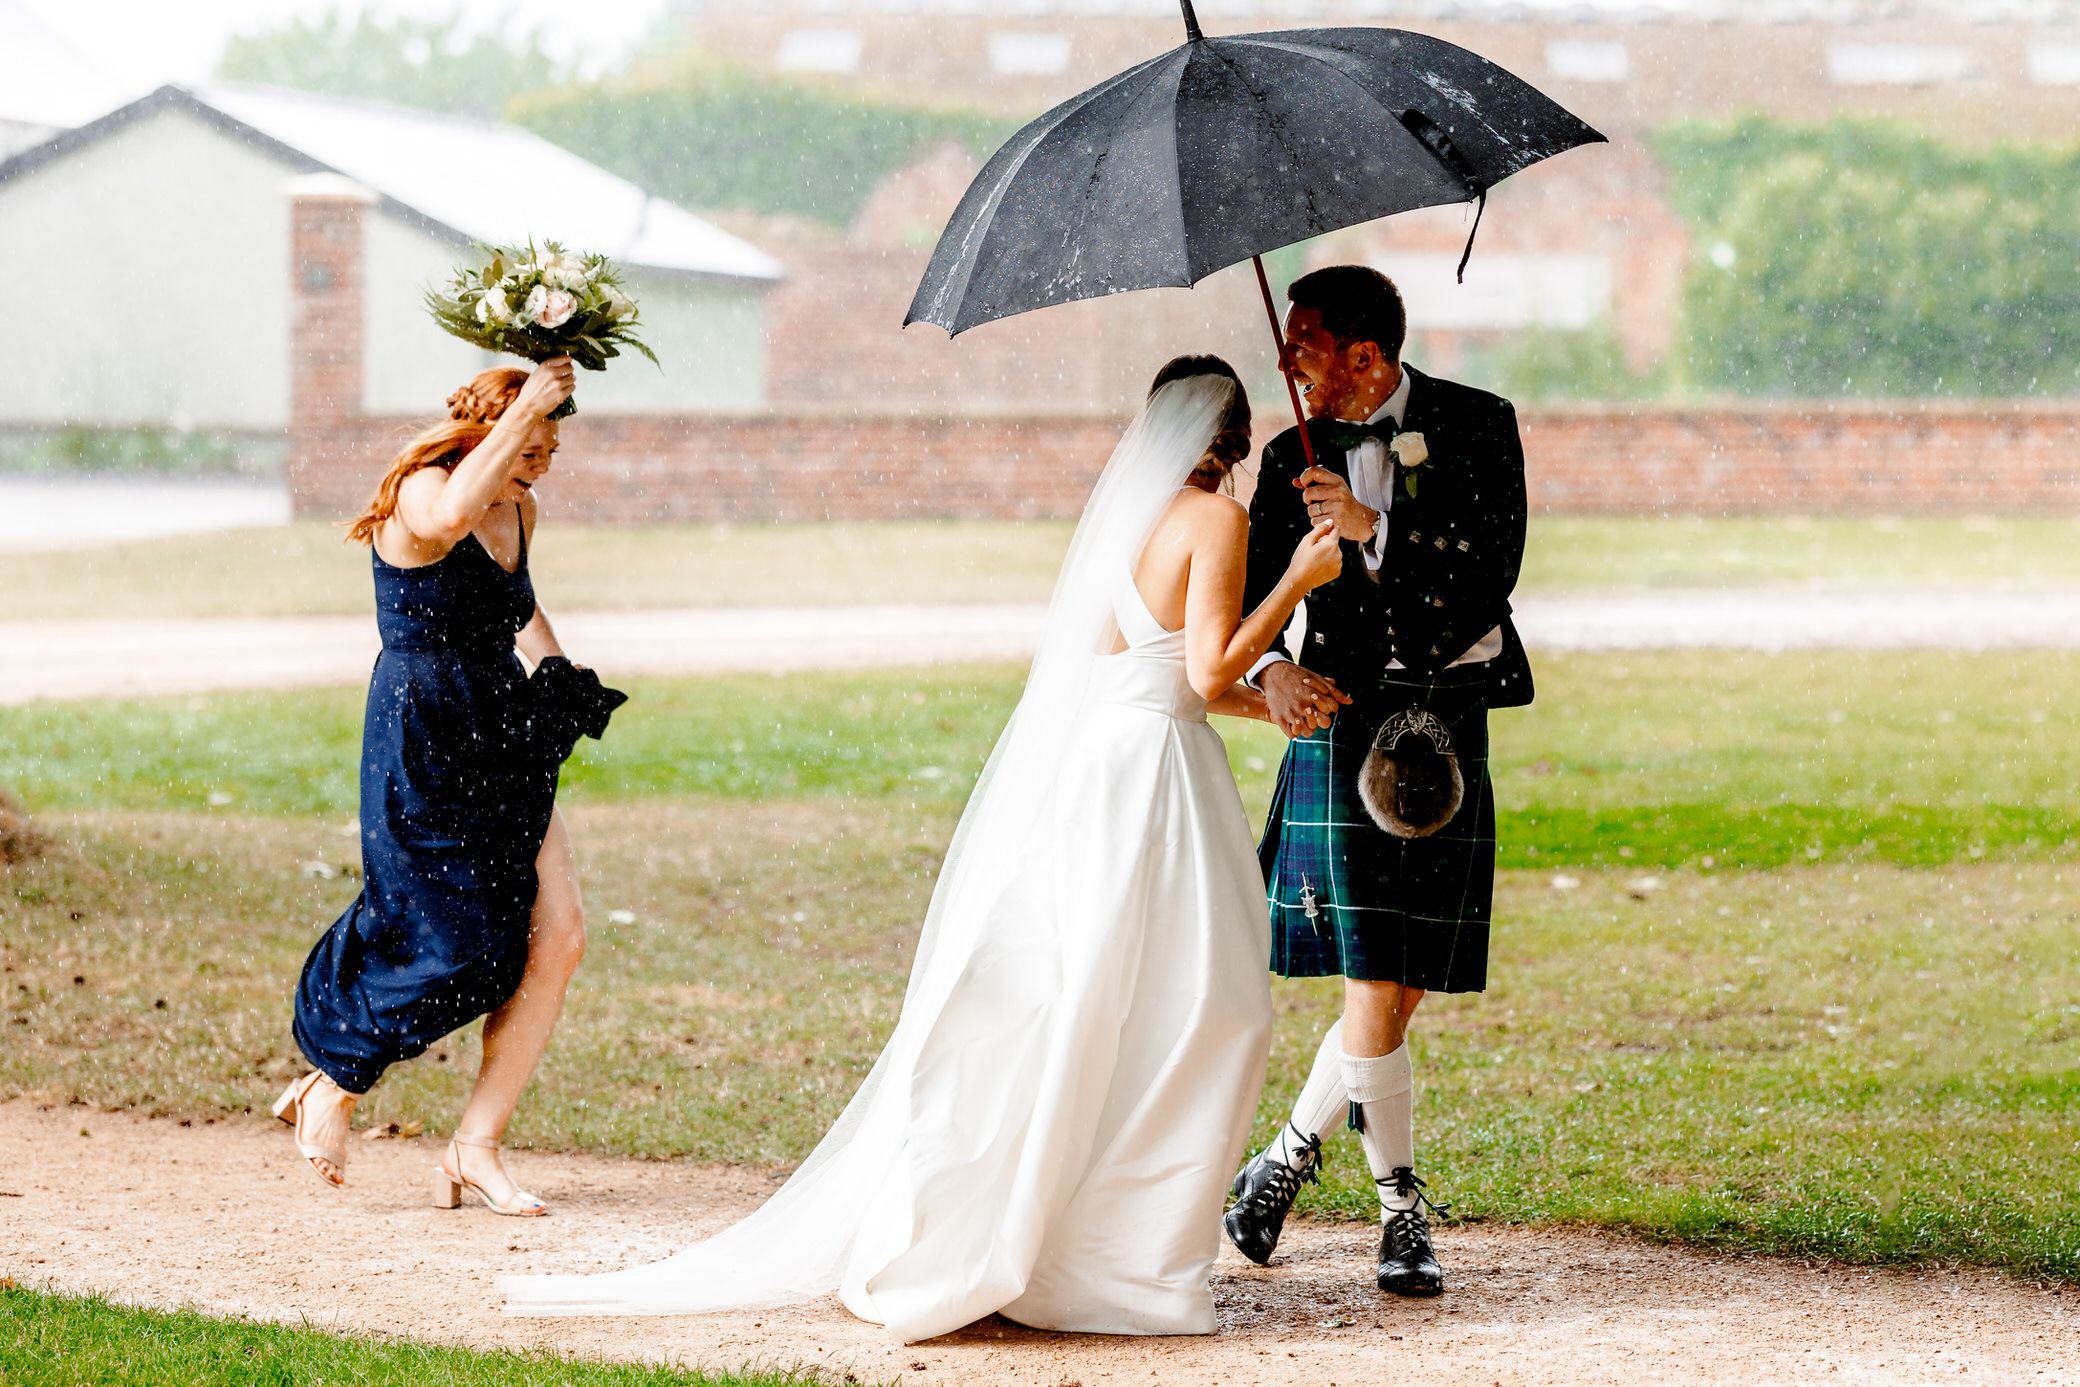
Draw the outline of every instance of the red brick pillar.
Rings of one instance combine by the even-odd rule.
[[[366,488],[363,423],[363,217],[377,196],[365,187],[337,174],[312,174],[289,179],[282,188],[291,205],[291,388],[287,475],[294,514],[334,516],[357,509]]]

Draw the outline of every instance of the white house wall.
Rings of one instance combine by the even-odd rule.
[[[10,386],[0,393],[0,424],[171,427],[270,431],[287,427],[289,390],[289,211],[278,190],[289,169],[273,157],[243,146],[185,111],[165,110],[0,185],[0,258],[35,275],[35,332],[9,352]]]
[[[439,415],[449,394],[497,361],[493,354],[474,348],[438,329],[423,307],[422,290],[449,277],[456,265],[470,257],[469,247],[377,210],[364,219],[364,411],[375,414]]]
[[[602,373],[579,371],[576,399],[581,410],[603,414],[656,415],[761,409],[765,403],[763,324],[763,295],[760,290],[662,272],[630,271],[625,285],[642,309],[640,335],[660,359],[656,367],[638,353],[625,352]]]

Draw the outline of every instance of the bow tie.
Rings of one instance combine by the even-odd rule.
[[[1367,439],[1376,439],[1385,444],[1390,442],[1400,430],[1389,417],[1374,423],[1358,423],[1331,419],[1321,431],[1322,441],[1347,453],[1355,449]]]

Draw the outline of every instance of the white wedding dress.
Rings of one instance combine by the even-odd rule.
[[[823,1142],[766,1206],[734,1227],[659,1264],[596,1276],[501,1277],[509,1312],[528,1314],[662,1314],[765,1306],[838,1292],[847,1308],[911,1343],[948,1332],[995,1312],[1039,1329],[1138,1334],[1210,1333],[1216,1328],[1210,1282],[1226,1189],[1242,1156],[1264,1073],[1271,1025],[1268,913],[1251,835],[1220,739],[1186,676],[1183,634],[1159,626],[1132,581],[1133,560],[1208,443],[1232,386],[1200,376],[1164,386],[1125,435],[1079,523],[1026,694],[984,772],[941,871],[899,1022],[873,1071]]]

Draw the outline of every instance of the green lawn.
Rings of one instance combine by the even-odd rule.
[[[2080,675],[2080,656],[1666,654],[1543,660],[1538,705],[1494,716],[1505,845],[1489,991],[1428,1002],[1417,1042],[1426,1171],[1467,1217],[1595,1223],[1665,1237],[1854,1260],[1955,1259],[2080,1280],[2080,1150],[2069,1139],[2080,1086],[2080,864],[2068,844],[2077,735],[2057,696]],[[567,798],[595,935],[564,1025],[511,1134],[521,1144],[782,1165],[799,1159],[863,1074],[895,1018],[917,919],[970,779],[1017,691],[1016,671],[987,669],[640,682],[606,742],[587,745]],[[0,877],[0,1091],[217,1119],[256,1110],[300,1066],[287,1035],[288,988],[311,939],[351,897],[354,695],[320,692],[0,709],[0,781],[18,784],[66,848]],[[467,1032],[385,1079],[363,1120],[451,1121],[476,1060]],[[1336,1003],[1333,982],[1279,983],[1281,1019],[1261,1121],[1273,1130]],[[1370,1188],[1347,1138],[1307,1208],[1361,1215]],[[1277,738],[1225,724],[1253,814],[1267,795]]]
[[[205,1387],[282,1387],[286,1384],[351,1384],[355,1387],[626,1387],[814,1387],[819,1377],[786,1371],[753,1369],[727,1372],[565,1359],[546,1354],[474,1350],[363,1336],[344,1336],[243,1320],[224,1320],[186,1311],[170,1313],[115,1305],[102,1298],[46,1294],[0,1286],[0,1382],[12,1387],[159,1387],[172,1383]]]
[[[542,526],[532,557],[538,589],[550,612],[587,609],[925,602],[1045,602],[1072,529],[1068,522],[920,522],[846,524],[643,527]],[[2080,586],[2080,533],[2069,518],[1622,518],[1536,517],[1532,522],[1520,592],[1532,593],[1761,586],[1847,588],[2068,588]],[[176,538],[10,559],[7,620],[106,617],[357,615],[370,610],[367,552],[341,543],[335,524],[304,522],[285,527]]]
[[[1506,865],[1692,865],[1706,870],[1842,860],[1924,864],[1979,859],[2068,860],[2080,805],[2080,718],[2066,692],[2080,684],[2080,654],[1907,652],[1759,654],[1702,651],[1553,656],[1538,661],[1539,699],[1529,709],[1496,711],[1491,723]],[[567,803],[594,804],[689,795],[750,799],[805,796],[957,808],[1019,692],[1019,670],[982,667],[769,677],[622,681],[634,696],[603,743],[585,743],[567,776]],[[0,777],[44,809],[206,810],[215,795],[222,812],[353,815],[362,694],[346,689],[0,707]],[[1259,815],[1270,794],[1283,739],[1264,725],[1220,720],[1248,806]]]

